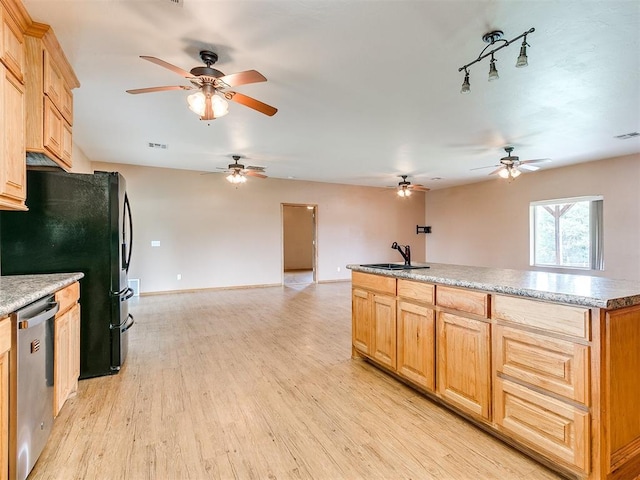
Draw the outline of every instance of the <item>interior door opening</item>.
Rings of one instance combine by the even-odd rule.
[[[283,285],[316,283],[316,262],[317,258],[316,239],[316,226],[317,206],[306,204],[282,204],[283,234]]]

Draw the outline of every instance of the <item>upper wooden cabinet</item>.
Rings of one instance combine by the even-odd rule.
[[[72,89],[79,87],[79,82],[57,40],[50,26],[34,22],[27,29],[25,40],[27,60],[26,65],[26,151],[45,155],[68,171],[72,166],[71,152],[72,146],[73,102]]]
[[[0,209],[17,210],[25,210],[26,188],[25,142],[24,119],[24,87],[5,65],[0,62],[0,130],[2,134],[0,138]]]
[[[26,188],[25,140],[25,91],[24,84],[25,50],[23,32],[31,21],[22,4],[11,0],[0,0],[0,130],[2,134],[0,138],[0,210],[25,210]]]
[[[9,69],[19,82],[23,83],[23,78],[25,57],[23,28],[17,20],[9,7],[11,2],[6,2],[6,6],[0,3],[0,15],[2,34],[0,38],[0,59],[5,66]]]

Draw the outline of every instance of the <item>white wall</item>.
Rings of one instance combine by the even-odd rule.
[[[554,271],[570,273],[582,273],[623,279],[640,280],[640,155],[632,155],[560,168],[546,169],[522,175],[510,183],[500,178],[474,184],[426,192],[426,224],[432,226],[433,233],[427,236],[427,261],[433,262],[520,269],[532,269],[529,264],[529,205],[532,201],[592,195],[603,195],[604,247],[605,271],[592,271],[559,269]]]
[[[269,178],[264,180],[250,178],[246,184],[237,188],[227,182],[222,174],[202,175],[198,172],[93,162],[94,170],[120,171],[126,179],[134,218],[134,247],[130,278],[139,278],[141,293],[151,292],[234,286],[282,284],[283,266],[281,203],[317,205],[317,278],[319,282],[350,279],[350,272],[344,268],[350,263],[401,261],[401,256],[390,248],[392,241],[410,244],[416,261],[424,261],[425,235],[415,233],[415,225],[423,223],[425,212],[424,193],[416,194],[406,199],[399,198],[393,189],[354,186]],[[160,241],[161,247],[150,247],[152,239]]]

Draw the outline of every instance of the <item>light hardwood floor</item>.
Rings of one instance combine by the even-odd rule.
[[[350,282],[299,286],[213,291],[141,297],[130,306],[137,323],[131,330],[129,358],[119,375],[80,381],[79,394],[68,401],[57,418],[51,438],[29,479],[465,479],[557,479],[556,475],[363,361],[351,359]]]

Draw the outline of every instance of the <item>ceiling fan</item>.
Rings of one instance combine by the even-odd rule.
[[[226,167],[216,167],[229,174],[226,178],[230,183],[237,184],[246,182],[246,176],[250,176],[258,178],[268,178],[264,173],[265,167],[255,166],[248,166],[238,163],[242,157],[239,155],[232,155],[233,162]]]
[[[410,196],[413,190],[418,191],[429,191],[429,188],[423,186],[419,184],[411,184],[407,179],[408,175],[399,175],[402,179],[398,184],[397,188],[397,192],[398,196],[402,197],[406,197]]]
[[[228,113],[228,100],[244,105],[268,116],[272,116],[276,113],[277,109],[253,98],[229,89],[241,85],[262,82],[267,80],[264,76],[255,70],[249,70],[227,75],[212,67],[218,60],[217,54],[211,51],[205,50],[200,52],[200,57],[205,65],[192,68],[189,72],[155,57],[147,56],[139,57],[168,69],[190,81],[192,85],[165,86],[126,90],[131,94],[138,94],[174,90],[198,90],[187,97],[189,108],[200,116],[200,120],[212,120]]]
[[[515,148],[512,146],[507,146],[503,148],[507,154],[507,156],[500,159],[500,164],[475,168],[471,170],[483,169],[481,168],[499,167],[495,170],[488,174],[491,175],[497,174],[502,178],[508,178],[512,179],[517,177],[521,174],[523,170],[530,171],[535,171],[541,168],[535,165],[537,163],[543,163],[551,161],[550,159],[546,158],[542,159],[520,160],[518,156],[512,155],[511,154]]]

